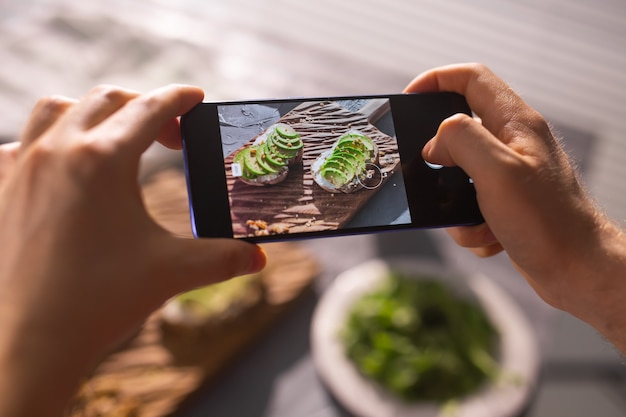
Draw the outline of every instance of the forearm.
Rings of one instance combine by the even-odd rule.
[[[534,262],[533,267],[523,266],[513,258],[514,263],[540,296],[551,305],[569,313],[592,326],[617,347],[622,353],[626,352],[626,236],[621,229],[609,220],[587,200],[588,204],[575,216],[570,216],[572,226],[561,238],[538,251],[543,253],[539,262]]]
[[[550,208],[543,211],[554,214],[547,218],[543,227],[533,227],[537,232],[525,239],[521,237],[507,241],[505,248],[514,264],[542,299],[551,305],[569,313],[592,326],[609,340],[621,351],[626,354],[626,235],[597,208],[591,199],[579,191],[568,195],[578,195],[574,201],[567,201],[562,210]]]
[[[602,218],[600,227],[596,235],[595,242],[589,245],[590,253],[578,263],[578,296],[573,298],[565,305],[564,309],[594,327],[618,348],[621,352],[626,354],[626,237],[621,229],[606,219]]]

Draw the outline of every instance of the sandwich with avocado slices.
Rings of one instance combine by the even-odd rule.
[[[161,310],[161,325],[163,329],[178,334],[183,334],[187,332],[195,333],[201,330],[208,331],[236,320],[248,311],[262,302],[264,298],[264,290],[261,273],[238,276],[229,280],[195,289],[178,295],[169,300]]]
[[[323,189],[332,193],[352,193],[362,188],[368,170],[367,166],[378,162],[378,149],[373,140],[359,131],[351,130],[340,137],[329,150],[325,151],[313,162],[311,169],[315,182]]]
[[[297,163],[301,162],[304,145],[300,136],[289,124],[279,123],[268,128],[264,134],[258,137],[252,145],[245,148],[238,152],[233,161],[233,173],[238,172],[237,177],[246,184],[258,186],[270,185],[279,183],[287,177],[289,167]]]

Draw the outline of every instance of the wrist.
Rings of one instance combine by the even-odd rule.
[[[577,296],[571,297],[569,302],[563,304],[563,309],[591,325],[616,346],[621,352],[626,353],[626,237],[622,230],[603,216],[598,219],[596,231],[587,242],[585,253],[581,253],[575,264],[572,281],[575,286],[572,290],[576,292]]]
[[[53,335],[46,331],[41,332],[33,330],[33,323],[24,326],[4,320],[0,329],[0,399],[0,415],[23,416],[43,415],[58,416],[64,415],[69,402],[78,388],[80,381],[92,366],[92,362],[80,348],[81,343],[68,343],[64,334]]]

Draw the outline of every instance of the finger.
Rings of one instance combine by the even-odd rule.
[[[161,275],[167,278],[167,282],[163,284],[167,287],[167,291],[173,294],[200,286],[218,282],[234,277],[260,271],[265,266],[266,260],[265,252],[259,246],[235,239],[195,239],[177,238],[169,236],[168,249],[163,259],[167,260],[164,266],[169,272]]]
[[[153,141],[164,134],[170,135],[163,141],[167,143],[172,142],[172,120],[185,113],[201,101],[204,95],[202,88],[180,85],[170,85],[139,96],[127,103],[123,109],[113,115],[99,126],[98,129],[104,129],[108,132],[116,132],[117,138],[113,139],[131,148],[131,154],[135,157],[141,155]],[[179,140],[175,136],[174,141]]]
[[[472,226],[451,227],[446,229],[448,233],[455,241],[458,245],[467,248],[477,248],[492,245],[498,243],[498,240],[493,233],[487,224],[483,222],[483,224]]]
[[[125,105],[131,100],[139,96],[138,92],[111,85],[99,85],[91,90],[81,99],[71,115],[72,121],[80,128],[87,130],[97,125],[117,111]]]
[[[440,125],[434,138],[425,145],[422,154],[427,161],[446,166],[461,166],[474,181],[476,188],[480,187],[482,177],[494,178],[502,171],[502,175],[508,175],[511,162],[525,157],[508,146],[504,144],[475,119],[463,114],[457,114],[443,121]]]
[[[21,144],[20,142],[12,142],[0,145],[0,185],[4,180],[12,171],[15,163],[19,155]]]
[[[20,140],[23,145],[22,150],[26,148],[46,131],[64,114],[78,102],[76,100],[61,96],[48,96],[40,99],[35,105],[20,137]]]
[[[180,130],[180,123],[178,118],[167,120],[162,128],[160,133],[158,134],[157,141],[169,148],[177,150],[182,148],[182,144]]]
[[[448,233],[458,245],[469,249],[476,255],[480,257],[489,257],[494,255],[503,251],[503,247],[496,238],[487,224],[483,223],[482,225],[463,227],[455,227],[446,229]]]
[[[521,187],[516,194],[511,192],[511,184],[520,184],[520,178],[534,178],[545,161],[546,154],[557,156],[565,153],[555,143],[526,139],[524,134],[512,144],[507,145],[502,142],[476,120],[464,114],[457,114],[443,121],[434,138],[425,145],[423,152],[424,159],[430,162],[447,166],[458,165],[472,178],[481,210],[486,219],[494,213],[487,212],[497,206],[494,202],[501,201],[503,196],[523,202],[524,198],[519,191],[531,192],[533,190]],[[563,164],[563,170],[567,169],[567,165]],[[485,205],[480,203],[490,201]]]
[[[496,238],[487,224],[483,223],[483,224],[475,226],[454,227],[446,229],[448,233],[458,245],[469,249],[476,255],[480,257],[489,257],[494,255],[503,251],[503,247]]]
[[[498,243],[495,244],[486,246],[478,248],[469,248],[469,250],[479,257],[484,258],[490,257],[500,253],[505,250],[502,245]]]
[[[514,127],[519,129],[525,126],[534,126],[538,120],[537,113],[530,107],[503,81],[484,65],[476,64],[461,64],[437,68],[426,72],[418,76],[406,87],[405,92],[449,91],[459,93],[465,96],[471,109],[483,120],[487,129],[506,143],[511,139],[512,132],[507,127],[513,122]]]
[[[541,146],[537,145],[533,148],[522,152],[501,142],[476,120],[464,114],[457,114],[445,120],[441,124],[436,135],[423,149],[423,157],[428,161],[447,166],[458,165],[472,178],[476,192],[476,197],[481,211],[488,224],[496,218],[500,219],[505,215],[501,211],[501,206],[514,207],[518,204],[524,204],[525,199],[530,198],[526,195],[530,190],[522,188],[516,193],[511,193],[511,186],[520,183],[521,178],[532,178],[537,169],[537,162],[532,153],[541,153]],[[504,201],[502,196],[508,196]]]

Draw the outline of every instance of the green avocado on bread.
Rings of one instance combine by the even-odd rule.
[[[301,161],[304,145],[300,136],[289,124],[279,123],[272,126],[251,145],[238,152],[233,161],[233,173],[241,174],[236,176],[243,182],[250,185],[260,186],[276,184],[284,180],[288,173],[289,167]]]
[[[351,193],[363,188],[363,181],[367,175],[367,165],[378,163],[378,148],[371,138],[356,130],[351,130],[340,137],[331,148],[320,155],[312,165],[311,170],[315,181],[321,188],[332,193]]]

